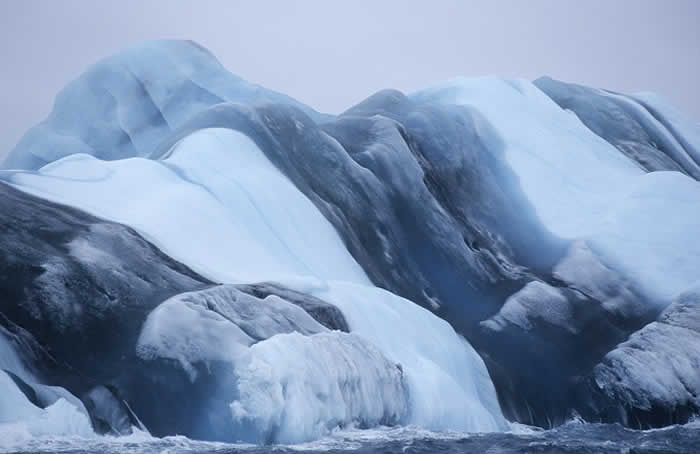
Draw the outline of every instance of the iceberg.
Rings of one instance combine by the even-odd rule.
[[[575,417],[649,427],[685,421],[700,408],[698,382],[693,375],[697,269],[700,265],[699,127],[653,94],[624,95],[542,78],[533,82],[495,78],[455,79],[409,94],[384,89],[337,116],[322,114],[290,98],[244,81],[225,70],[209,52],[192,42],[162,41],[141,44],[95,64],[59,94],[49,119],[27,132],[0,170],[2,246],[0,327],[9,343],[0,345],[0,361],[9,399],[0,403],[4,420],[25,428],[52,412],[71,415],[72,427],[57,426],[56,433],[85,430],[116,436],[143,430],[155,436],[182,434],[195,439],[293,444],[323,437],[337,428],[406,424],[433,430],[480,432],[507,430],[510,420],[549,427]],[[673,372],[644,375],[645,360]]]

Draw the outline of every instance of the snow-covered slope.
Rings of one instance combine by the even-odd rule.
[[[629,423],[632,417],[658,425],[658,412],[674,413],[674,421],[686,419],[700,404],[681,393],[653,393],[656,386],[624,363],[637,361],[628,346],[676,358],[694,358],[679,341],[669,350],[655,347],[657,332],[678,333],[650,325],[674,299],[695,284],[700,263],[700,194],[697,126],[651,95],[624,96],[550,80],[457,79],[407,95],[391,90],[381,91],[336,117],[324,116],[284,96],[244,82],[224,70],[207,51],[192,43],[164,41],[143,44],[96,64],[60,94],[50,118],[27,133],[0,171],[0,178],[20,190],[44,198],[57,214],[68,205],[132,228],[158,248],[156,278],[138,271],[139,284],[114,256],[116,231],[127,255],[143,249],[144,239],[105,222],[67,240],[32,228],[24,241],[39,239],[79,261],[81,266],[22,267],[22,282],[65,282],[66,289],[106,295],[111,313],[80,298],[78,305],[36,292],[56,309],[46,320],[30,309],[22,290],[4,282],[14,297],[3,311],[9,326],[25,327],[31,338],[47,326],[57,332],[82,316],[84,308],[119,319],[124,346],[85,342],[80,366],[103,354],[123,373],[105,372],[88,385],[64,381],[68,390],[80,394],[94,428],[107,432],[143,425],[155,435],[182,433],[198,438],[268,442],[308,440],[347,425],[412,424],[439,430],[491,431],[507,428],[505,417],[539,425],[558,424],[576,411],[589,417]],[[611,362],[626,368],[628,389],[607,394],[599,389]],[[668,382],[690,384],[689,394],[700,392],[686,367]],[[150,298],[134,312],[129,305],[133,285]],[[31,377],[17,381],[18,390],[28,389],[51,378]],[[585,387],[601,397],[605,409],[578,396]],[[38,349],[63,342],[46,335],[37,339]],[[655,404],[639,413],[639,394]],[[163,399],[143,398],[160,387]],[[186,395],[177,409],[168,397]],[[19,359],[33,351],[15,346]],[[171,265],[177,259],[195,272]],[[227,285],[203,289],[211,281]]]

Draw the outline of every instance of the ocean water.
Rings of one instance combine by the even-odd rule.
[[[75,438],[26,439],[9,440],[0,435],[0,453],[81,453],[92,452],[121,454],[182,453],[252,454],[271,453],[354,453],[360,454],[379,453],[487,453],[491,454],[524,453],[600,453],[641,454],[662,453],[693,454],[700,453],[700,421],[696,420],[687,424],[649,430],[634,430],[611,424],[592,424],[572,422],[551,430],[541,430],[524,426],[517,426],[510,432],[485,434],[437,433],[410,427],[338,431],[321,440],[305,444],[287,446],[283,445],[259,446],[194,441],[184,437],[153,438],[145,434],[137,434],[123,438],[101,437],[88,439]]]

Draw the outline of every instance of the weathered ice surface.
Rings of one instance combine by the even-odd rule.
[[[273,441],[303,440],[318,435],[340,424],[385,424],[401,422],[407,407],[401,367],[384,359],[381,353],[362,339],[331,333],[306,312],[305,307],[326,323],[348,328],[342,313],[328,303],[275,284],[231,286],[216,286],[168,257],[127,227],[104,221],[80,211],[39,199],[1,183],[2,229],[2,258],[0,265],[2,300],[1,327],[2,364],[15,397],[28,409],[25,417],[46,418],[40,412],[57,404],[90,418],[83,421],[97,433],[127,435],[136,427],[157,435],[180,434],[207,439]],[[336,411],[331,420],[322,418],[306,432],[295,432],[295,426],[286,427],[284,434],[269,433],[270,428],[234,421],[229,406],[236,398],[248,409],[239,414],[240,420],[263,417],[251,406],[255,395],[240,396],[234,383],[244,377],[251,384],[260,380],[253,366],[259,357],[242,349],[281,333],[295,332],[305,335],[328,333],[300,356],[311,359],[327,345],[332,349],[322,363],[343,354],[357,362],[350,367],[340,361],[334,369],[340,384],[358,379],[363,387],[346,389],[335,397],[340,408],[350,404],[357,412]],[[293,400],[316,391],[302,388],[285,398]],[[8,407],[3,421],[24,421]],[[212,288],[191,293],[182,293],[160,304],[169,294],[205,287]],[[283,399],[275,408],[281,419],[289,411]],[[183,317],[181,312],[193,309],[201,318]],[[291,364],[279,374],[295,374],[298,367]],[[58,427],[59,433],[75,434],[71,427]],[[265,361],[271,361],[270,352],[256,348],[264,352]],[[296,300],[295,304],[283,300],[277,294]],[[385,411],[375,407],[384,398]],[[233,360],[241,364],[234,376]],[[325,383],[323,376],[315,378],[322,387]],[[288,417],[298,422],[303,413]],[[319,373],[318,368],[310,367],[308,373]],[[216,330],[224,322],[228,328]],[[85,434],[85,423],[78,432]],[[67,409],[55,417],[63,418]],[[271,389],[260,387],[262,394]]]
[[[532,281],[508,298],[498,313],[480,324],[480,335],[483,339],[483,350],[489,353],[492,377],[498,388],[504,413],[513,419],[526,423],[548,427],[560,424],[572,417],[575,406],[572,397],[571,381],[580,375],[585,374],[612,348],[640,327],[654,319],[659,310],[640,295],[635,286],[618,273],[604,265],[585,243],[577,242],[572,244],[565,258],[557,265],[548,281]]]
[[[571,380],[590,369],[603,355],[633,332],[653,320],[670,297],[692,280],[699,251],[682,246],[700,224],[696,216],[677,217],[673,224],[656,224],[658,218],[672,219],[672,212],[698,213],[700,199],[696,183],[671,175],[638,175],[628,163],[622,166],[637,177],[615,199],[599,200],[607,213],[576,234],[584,238],[572,243],[547,233],[523,196],[505,158],[497,152],[506,147],[479,113],[462,106],[418,105],[394,91],[380,93],[320,129],[302,113],[290,107],[270,106],[254,109],[233,105],[220,105],[198,115],[170,140],[174,142],[203,127],[229,127],[247,133],[319,208],[342,235],[349,250],[375,283],[421,304],[448,319],[486,355],[508,416],[520,421],[547,426],[563,422],[572,415]],[[544,318],[543,322],[495,330],[492,323],[475,324],[510,310],[523,292],[545,288],[529,300],[540,307],[520,308],[531,316]],[[595,140],[579,123],[582,133],[618,166],[615,148]],[[579,327],[563,327],[552,309],[572,318]],[[677,233],[676,241],[668,242],[668,228]]]
[[[51,164],[37,173],[5,172],[6,177],[30,191],[96,211],[106,217],[135,225],[165,251],[218,281],[241,283],[275,280],[302,293],[308,283],[321,283],[330,290],[328,297],[312,295],[340,307],[346,320],[352,316],[362,322],[348,323],[351,334],[359,333],[393,363],[401,364],[411,403],[405,420],[431,428],[482,431],[497,430],[506,427],[483,361],[444,321],[404,299],[379,292],[347,250],[334,227],[246,135],[230,129],[207,128],[187,136],[161,161],[137,159],[104,162],[87,155],[74,155]],[[211,402],[202,404],[213,417],[191,416],[229,426],[201,423],[206,432],[186,432],[178,425],[178,432],[222,440],[240,433],[223,416],[236,391],[227,387],[226,358],[244,351],[250,341],[235,327],[200,305],[181,312],[182,305],[172,300],[155,310],[168,322],[151,326],[172,327],[166,336],[155,336],[143,346],[144,358],[180,363],[182,374],[197,381],[207,376],[189,358],[191,352],[207,351],[214,355],[203,359],[209,368],[219,365],[215,375],[222,389],[206,393]],[[305,417],[320,418],[299,436],[311,437],[334,424],[343,425],[354,418],[338,419],[335,412],[323,413],[304,412]],[[187,329],[198,325],[192,319],[227,328],[211,338],[199,333],[216,331]],[[148,427],[147,419],[174,425],[167,417],[172,411],[161,418],[141,416],[142,411],[153,412],[160,406],[135,411]],[[424,341],[431,338],[439,339],[443,349],[426,348]],[[220,348],[202,350],[197,346],[216,343]],[[421,337],[401,335],[418,331],[426,333]],[[364,295],[362,304],[353,302],[357,294]],[[187,333],[192,335],[192,343],[182,341]],[[380,419],[372,418],[361,423],[378,423]],[[180,204],[170,202],[176,193]],[[93,175],[99,178],[83,178],[79,175]],[[95,184],[100,190],[86,191]],[[271,431],[259,427],[255,433]],[[358,401],[349,408],[365,405]],[[459,356],[459,366],[451,363]]]
[[[81,411],[86,410],[73,395],[83,398],[94,423],[105,412],[111,412],[114,419],[121,409],[109,410],[102,405],[116,400],[95,397],[111,383],[120,389],[124,384],[125,398],[136,406],[149,404],[143,397],[154,398],[146,391],[139,401],[123,380],[140,367],[134,348],[141,324],[152,308],[165,298],[173,294],[210,285],[209,281],[196,274],[180,263],[166,256],[130,228],[100,219],[81,211],[42,200],[0,182],[0,209],[3,215],[0,221],[0,289],[2,336],[8,350],[3,357],[17,356],[18,360],[2,366],[26,381],[25,394],[38,408],[46,408],[62,397]],[[131,433],[131,424],[114,423],[103,418],[104,424],[93,424],[97,432]],[[41,383],[61,387],[50,388]]]
[[[180,263],[170,259],[128,227],[99,219],[81,211],[42,200],[0,182],[1,235],[0,287],[4,328],[24,340],[25,347],[40,354],[39,345],[50,346],[51,355],[58,361],[70,360],[72,366],[80,371],[91,369],[94,378],[100,377],[99,365],[93,362],[94,354],[80,353],[85,349],[96,351],[109,346],[113,358],[117,358],[130,348],[127,332],[138,333],[139,313],[143,317],[164,298],[175,293],[208,285],[209,281],[199,276]],[[107,376],[112,374],[109,358],[105,357],[100,362]],[[114,340],[126,336],[123,346]],[[50,373],[39,366],[35,373]]]
[[[574,112],[588,128],[613,145],[647,171],[666,170],[679,171],[696,179],[700,178],[700,155],[697,142],[692,144],[692,138],[675,129],[673,122],[666,119],[661,112],[634,97],[598,89],[557,81],[550,78],[540,78],[533,83],[548,95],[562,108]]]
[[[236,286],[239,290],[259,298],[266,298],[271,295],[277,296],[291,303],[300,307],[319,323],[328,329],[349,332],[349,326],[342,312],[335,306],[317,298],[307,294],[295,291],[277,284],[268,282],[269,283],[249,284],[243,284]]]
[[[527,204],[519,195],[516,184],[497,158],[491,156],[482,141],[498,141],[486,131],[484,140],[478,134],[486,125],[478,126],[478,115],[462,107],[425,108],[425,144],[409,142],[404,126],[393,120],[368,113],[368,118],[344,116],[320,127],[301,111],[290,106],[275,105],[253,108],[232,104],[221,104],[197,115],[170,139],[174,145],[194,131],[210,128],[231,128],[248,134],[266,155],[317,207],[342,235],[347,248],[375,283],[434,310],[456,311],[465,319],[478,320],[497,309],[501,299],[518,287],[517,283],[527,272],[515,263],[518,259],[538,269],[546,269],[563,250],[563,242],[551,237],[527,212]],[[527,240],[542,245],[541,255],[527,254]],[[422,155],[421,146],[435,153],[435,167]],[[356,148],[343,146],[344,134],[357,139]],[[178,157],[176,146],[170,154],[155,153],[167,162]],[[493,166],[474,167],[469,160],[485,160]],[[450,147],[440,147],[432,142],[441,136]],[[452,140],[444,139],[448,126],[452,128]],[[510,222],[498,223],[499,218],[512,218]],[[517,221],[521,225],[519,230],[510,229]],[[160,151],[170,148],[166,141]],[[461,304],[465,299],[472,301],[467,305]]]
[[[383,89],[338,116],[323,115],[284,96],[250,84],[226,72],[209,53],[193,43],[164,41],[143,44],[98,63],[60,93],[51,117],[27,133],[0,171],[0,178],[46,202],[4,186],[7,235],[3,236],[0,288],[8,297],[2,301],[1,377],[27,411],[22,422],[79,394],[87,405],[70,407],[106,432],[119,433],[141,424],[154,435],[181,433],[194,438],[264,442],[297,442],[318,438],[337,427],[406,424],[437,430],[489,431],[506,429],[505,419],[550,427],[576,416],[634,426],[656,426],[685,421],[698,410],[696,285],[700,259],[699,127],[652,94],[624,95],[550,80],[455,79],[408,95]],[[54,203],[71,205],[113,222],[106,222]],[[26,205],[49,215],[22,212]],[[49,393],[42,385],[64,387]]]
[[[627,425],[640,428],[655,427],[683,422],[700,410],[700,294],[696,286],[678,297],[655,321],[647,325],[606,355],[603,359],[579,385],[578,392],[583,403],[581,407],[584,415],[592,419],[598,418],[604,421],[622,421]]]
[[[146,360],[176,360],[196,387],[202,380],[202,374],[212,370],[213,364],[230,370],[230,375],[217,374],[218,392],[207,397],[211,402],[198,417],[208,424],[193,435],[210,439],[262,442],[301,442],[320,437],[335,427],[353,425],[368,427],[380,424],[393,425],[403,421],[407,414],[408,395],[401,366],[386,359],[380,350],[361,337],[326,329],[300,307],[273,295],[260,299],[245,293],[235,286],[223,285],[201,291],[180,294],[164,302],[151,313],[144,324],[137,345],[138,356]],[[294,293],[279,286],[273,286],[279,293]],[[193,418],[191,424],[199,422]]]

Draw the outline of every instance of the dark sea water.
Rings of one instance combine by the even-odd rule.
[[[304,453],[355,453],[359,454],[380,453],[486,453],[490,454],[511,453],[619,453],[628,454],[677,453],[700,454],[700,420],[685,425],[645,431],[627,429],[617,425],[572,423],[550,430],[540,430],[524,427],[516,427],[512,432],[484,434],[435,433],[413,428],[392,428],[369,430],[340,431],[322,440],[306,444],[287,446],[256,446],[192,441],[184,437],[151,438],[143,434],[120,439],[104,437],[92,439],[64,439],[18,440],[14,447],[7,445],[0,447],[0,452],[65,453],[95,452],[120,454],[129,453],[215,453],[219,454]]]

